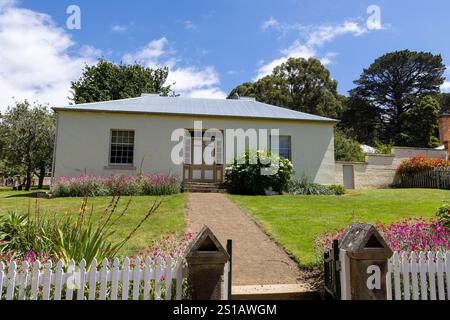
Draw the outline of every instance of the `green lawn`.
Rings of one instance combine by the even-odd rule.
[[[161,197],[146,196],[134,197],[126,215],[120,221],[117,231],[113,236],[116,240],[123,240],[134,228],[146,213],[156,199],[163,198],[163,204],[153,217],[146,221],[141,228],[127,244],[122,250],[122,254],[127,254],[132,249],[138,247],[144,247],[150,244],[151,240],[159,237],[162,232],[167,233],[173,231],[183,231],[185,228],[184,216],[185,194],[178,194],[169,196]],[[31,192],[13,191],[9,188],[0,188],[0,215],[4,214],[12,210],[18,213],[27,213],[29,206],[34,213],[37,201],[42,215],[71,213],[76,214],[82,202],[82,198],[68,198],[40,199],[36,200],[36,190]],[[94,213],[101,214],[112,199],[109,197],[90,198],[88,207],[94,206]],[[129,198],[125,196],[120,202],[117,212],[121,213],[120,209],[124,208]]]
[[[308,267],[317,264],[317,259],[313,249],[313,242],[316,236],[328,230],[332,230],[343,227],[354,221],[377,223],[375,222],[390,223],[401,218],[412,216],[432,217],[437,208],[444,202],[450,202],[450,191],[423,189],[386,189],[384,190],[366,190],[350,191],[344,196],[244,196],[230,195],[230,198],[243,208],[282,246],[289,252],[293,254],[302,266]]]

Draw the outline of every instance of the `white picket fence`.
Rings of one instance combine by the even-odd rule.
[[[388,300],[450,300],[450,252],[442,253],[423,252],[401,253],[395,252],[391,259],[389,260],[387,278],[387,296]]]
[[[106,259],[102,261],[102,265],[97,271],[97,261],[94,260],[88,269],[83,259],[78,266],[71,260],[66,269],[62,261],[57,262],[56,268],[52,268],[51,261],[42,266],[37,260],[31,267],[28,262],[24,262],[20,268],[12,261],[7,268],[4,263],[0,261],[0,300],[116,300],[161,300],[182,299],[183,273],[182,260],[168,259],[164,261],[158,258],[154,264],[150,258],[146,259],[142,267],[140,257],[134,260],[135,267],[132,267],[130,259],[126,257],[121,268],[119,259],[114,259],[112,265]]]

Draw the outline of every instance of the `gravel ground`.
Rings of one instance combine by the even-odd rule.
[[[256,285],[279,284],[304,284],[310,287],[310,274],[299,269],[298,265],[289,257],[287,253],[271,240],[251,218],[238,206],[222,194],[212,193],[189,193],[187,206],[185,212],[188,228],[193,232],[198,232],[206,224],[225,247],[227,239],[233,239],[233,285]]]

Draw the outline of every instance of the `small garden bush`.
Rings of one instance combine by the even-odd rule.
[[[129,196],[152,195],[166,195],[179,193],[181,188],[180,182],[178,178],[164,175],[148,174],[138,176],[118,175],[107,177],[91,176],[69,177],[61,177],[53,181],[50,193],[55,197],[73,197],[96,196],[111,196],[116,195]]]
[[[393,153],[392,145],[390,144],[384,144],[380,142],[376,142],[375,144],[376,154],[392,155]]]
[[[227,168],[226,175],[226,184],[231,193],[251,195],[264,195],[266,191],[271,190],[280,193],[287,190],[289,182],[293,174],[293,165],[289,160],[265,151],[247,151],[245,154],[235,159],[234,163],[231,167]]]
[[[450,229],[450,205],[446,204],[439,208],[436,214],[436,217],[445,227]]]
[[[344,187],[339,185],[335,185],[327,186],[311,182],[308,177],[305,176],[298,180],[294,179],[289,182],[288,189],[288,193],[295,195],[343,195],[346,191]]]
[[[450,167],[450,161],[445,159],[435,158],[430,158],[423,156],[419,155],[411,158],[402,162],[398,168],[396,172],[400,174],[409,173],[416,173],[431,170],[438,168]]]
[[[335,161],[361,162],[365,162],[365,154],[361,151],[361,147],[359,143],[344,132],[338,129],[335,129]]]

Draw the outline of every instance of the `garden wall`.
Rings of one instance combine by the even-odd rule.
[[[368,155],[366,158],[366,162],[336,162],[336,184],[345,185],[344,181],[343,166],[352,166],[353,168],[354,189],[388,188],[394,181],[396,170],[393,165],[394,161],[394,156],[378,155]]]
[[[353,181],[354,189],[388,188],[392,183],[396,182],[396,170],[403,161],[411,158],[417,155],[421,155],[432,158],[438,158],[447,159],[447,152],[444,150],[439,150],[427,148],[399,147],[393,147],[393,155],[370,154],[366,155],[366,162],[336,162],[336,184],[345,185],[349,182],[344,180],[344,166],[346,166],[347,179],[348,181],[349,170],[353,170]],[[347,188],[352,189],[351,187],[346,186]]]

